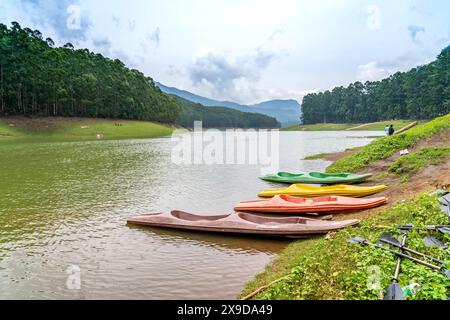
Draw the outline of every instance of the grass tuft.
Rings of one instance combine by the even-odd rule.
[[[321,154],[317,154],[305,157],[304,160],[312,160],[321,159],[331,154],[329,153],[319,153]]]
[[[389,170],[392,174],[393,173],[400,175],[405,175],[407,176],[418,171],[423,168],[430,165],[436,165],[449,158],[450,156],[450,146],[448,147],[429,147],[423,148],[413,153],[403,156],[395,161],[390,167]]]

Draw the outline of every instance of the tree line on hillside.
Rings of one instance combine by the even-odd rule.
[[[181,126],[189,128],[193,127],[194,121],[202,121],[202,126],[205,128],[275,128],[279,126],[279,124],[275,118],[257,113],[248,113],[224,107],[206,107],[200,104],[197,104],[188,100],[174,96],[181,102],[182,110],[180,118],[177,122]]]
[[[369,81],[364,83],[358,82],[351,84],[346,88],[342,87],[336,87],[332,91],[328,91],[306,95],[303,99],[302,106],[302,120],[304,124],[321,123],[361,123],[381,121],[391,119],[431,119],[450,112],[450,45],[440,53],[436,60],[428,64],[414,68],[407,72],[398,72],[383,80],[373,82]]]
[[[202,120],[205,127],[221,127],[266,128],[278,126],[277,119],[260,114],[246,113],[226,108],[208,108],[177,97],[168,95],[162,92],[151,79],[137,70],[127,68],[119,59],[113,60],[85,49],[75,50],[72,44],[68,43],[62,47],[57,47],[51,38],[44,39],[40,31],[21,27],[17,22],[13,22],[10,28],[0,23],[0,115],[88,117],[145,120],[167,123],[177,123],[183,126],[192,127],[195,120]]]
[[[150,120],[173,124],[179,117],[181,110],[178,100],[163,93],[155,85],[152,79],[145,76],[139,71],[127,68],[120,60],[112,60],[91,52],[86,49],[75,50],[72,44],[68,43],[62,47],[56,47],[52,39],[48,38],[44,40],[40,31],[21,27],[17,22],[13,22],[11,28],[0,23],[0,114],[7,115],[74,116]]]

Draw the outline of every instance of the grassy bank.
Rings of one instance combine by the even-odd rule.
[[[389,231],[398,235],[398,230],[380,227],[402,224],[412,223],[416,226],[423,226],[429,224],[446,224],[448,220],[447,216],[439,208],[438,198],[425,193],[412,200],[400,203],[374,216],[363,221],[360,227],[348,229],[335,233],[330,237],[295,242],[288,246],[273,263],[268,266],[257,278],[248,284],[240,296],[244,296],[259,287],[283,276],[288,276],[288,278],[270,287],[256,296],[257,299],[379,299],[391,280],[396,261],[393,255],[379,250],[347,243],[347,238],[355,236],[361,236],[373,242],[377,242],[382,232]],[[404,261],[400,278],[400,284],[404,286],[417,282],[421,287],[420,291],[407,299],[446,299],[450,285],[450,280],[438,272],[433,271],[409,261]],[[407,245],[445,260],[450,258],[448,252],[434,248],[425,248],[422,238],[429,233],[421,231],[411,231],[407,240]],[[377,288],[369,289],[366,282],[373,274],[379,279]],[[432,234],[448,242],[450,237],[445,235]]]
[[[431,121],[417,126],[401,134],[381,138],[374,141],[357,152],[349,156],[337,161],[328,168],[327,172],[333,173],[340,172],[354,172],[364,168],[375,161],[388,158],[396,152],[403,149],[412,147],[421,140],[431,137],[432,135],[439,134],[440,131],[450,129],[450,114],[443,116],[435,119]]]
[[[449,186],[448,163],[450,156],[450,148],[448,140],[450,125],[450,114],[416,127],[400,135],[381,138],[364,147],[358,148],[346,153],[350,155],[334,163],[327,171],[334,172],[359,172],[378,160],[384,159],[370,168],[373,172],[377,183],[390,185],[388,189],[380,194],[388,197],[389,201],[386,208],[354,214],[351,218],[358,218],[362,220],[360,226],[329,234],[325,237],[293,242],[260,274],[253,281],[249,282],[241,294],[241,297],[281,277],[288,278],[270,286],[253,298],[260,299],[380,299],[392,278],[396,260],[391,254],[376,249],[349,244],[346,240],[350,237],[361,236],[373,242],[377,242],[380,235],[387,230],[399,237],[399,231],[394,227],[403,224],[413,224],[417,227],[436,224],[448,224],[448,217],[441,209],[437,197],[425,192],[434,188]],[[420,290],[407,299],[446,299],[450,294],[450,280],[438,272],[432,271],[409,261],[403,261],[400,283],[403,287],[415,283],[420,284]],[[446,261],[450,260],[450,252],[424,246],[423,238],[428,235],[432,235],[447,243],[450,241],[450,235],[414,230],[409,233],[407,242],[408,246]],[[410,155],[389,157],[400,150],[410,148]],[[369,288],[367,284],[369,279],[378,279],[376,288]]]
[[[330,155],[330,153],[321,153],[317,154],[305,157],[304,160],[315,160],[324,158]]]
[[[388,124],[393,124],[394,128],[398,130],[404,127],[412,122],[411,120],[388,120],[379,122],[364,124],[342,123],[335,124],[333,123],[309,124],[310,125],[296,125],[281,129],[281,131],[334,131],[349,130],[372,131],[383,131],[387,123]]]
[[[280,129],[282,130],[280,131],[339,131],[347,129],[358,125],[356,124],[347,124],[343,123],[341,124],[325,123],[327,124],[324,123],[320,124],[316,124],[300,125],[296,125]]]
[[[12,117],[10,118],[0,118],[0,142],[5,141],[71,141],[86,140],[109,139],[133,139],[158,137],[170,135],[174,129],[163,125],[144,121],[130,121],[101,119],[79,118],[40,118]]]

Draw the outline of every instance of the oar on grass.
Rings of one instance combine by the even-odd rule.
[[[408,259],[414,262],[434,270],[443,272],[449,279],[450,277],[450,270],[446,269],[445,267],[441,267],[418,259],[398,251],[393,250],[385,247],[381,245],[379,245],[369,242],[363,238],[359,237],[355,237],[347,240],[350,243],[355,244],[366,245],[386,251],[403,258]]]
[[[384,298],[384,300],[404,300],[404,297],[402,289],[400,285],[399,286],[398,278],[400,273],[400,269],[402,260],[402,257],[398,257],[396,267],[394,272],[394,276],[392,280],[391,284],[388,285]],[[404,231],[404,233],[402,237],[401,245],[405,247],[407,235],[407,231]],[[401,253],[401,248],[400,251]]]
[[[428,247],[434,247],[436,246],[444,250],[448,249],[448,246],[440,240],[435,237],[434,237],[429,236],[424,238],[424,244]]]
[[[395,247],[399,248],[404,251],[408,252],[412,254],[417,255],[430,260],[434,262],[440,264],[445,265],[448,263],[446,262],[431,256],[425,254],[404,246],[395,238],[390,234],[388,233],[383,233],[380,238],[380,242],[391,245]]]
[[[449,218],[450,218],[450,206],[446,205],[442,205],[441,204],[440,209],[446,213]]]
[[[423,230],[438,231],[443,234],[450,234],[450,226],[448,225],[431,225],[420,227],[416,227],[412,225],[402,225],[397,227],[401,230],[413,230],[411,229]]]
[[[444,196],[438,199],[441,203],[447,206],[450,206],[450,193],[449,193]]]

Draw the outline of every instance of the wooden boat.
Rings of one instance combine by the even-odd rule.
[[[311,235],[322,234],[335,230],[359,224],[359,220],[331,221],[318,220],[301,217],[267,217],[245,213],[235,213],[227,215],[213,216],[202,216],[180,211],[173,211],[169,213],[159,213],[136,216],[128,219],[127,222],[130,224],[164,228],[169,228],[212,232],[270,236],[285,237],[303,237]]]
[[[286,195],[306,197],[314,197],[330,195],[339,196],[364,197],[378,192],[386,188],[387,186],[383,185],[364,187],[348,185],[341,185],[325,186],[321,187],[306,185],[298,184],[294,184],[287,188],[282,188],[268,189],[258,194],[258,196],[263,197],[272,197],[276,195]]]
[[[245,201],[241,202],[234,207],[235,212],[236,211],[270,213],[316,213],[320,214],[325,213],[334,213],[356,211],[363,210],[378,206],[386,202],[386,198],[382,197],[358,199],[354,198],[337,196],[333,196],[310,198],[303,198],[286,195],[277,195],[270,199],[266,199],[250,201]]]
[[[330,174],[317,172],[299,173],[277,172],[279,173],[259,177],[263,180],[274,182],[289,183],[299,183],[322,184],[331,184],[348,183],[346,184],[354,183],[358,183],[362,182],[372,175],[371,173],[365,174],[356,174],[344,173]]]

